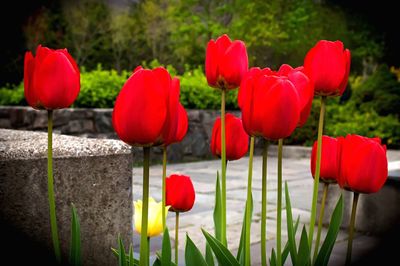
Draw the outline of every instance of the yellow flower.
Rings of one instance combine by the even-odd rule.
[[[162,217],[162,202],[157,203],[152,197],[149,197],[148,214],[148,223],[147,236],[150,237],[157,236],[163,232]],[[135,227],[136,231],[140,234],[141,233],[142,213],[142,200],[134,201],[134,206],[135,210],[134,215]],[[168,210],[170,206],[166,206],[165,216],[167,216]]]

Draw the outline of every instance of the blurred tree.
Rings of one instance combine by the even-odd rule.
[[[85,65],[92,69],[96,67],[98,62],[101,62],[108,67],[112,66],[109,50],[111,39],[111,35],[109,30],[110,18],[110,10],[105,1],[101,0],[97,1],[93,0],[83,0],[79,1],[65,1],[63,4],[63,15],[65,22],[65,46],[70,49],[79,66]]]

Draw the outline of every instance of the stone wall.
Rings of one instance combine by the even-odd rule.
[[[87,137],[92,138],[107,138],[116,139],[118,138],[112,126],[111,117],[112,113],[112,109],[71,108],[67,109],[57,110],[54,113],[54,132],[62,134]],[[168,159],[172,162],[213,158],[209,146],[213,124],[220,111],[213,110],[187,110],[188,114],[189,124],[188,132],[184,139],[181,143],[170,145],[168,153]],[[3,107],[0,107],[0,128],[42,131],[47,131],[47,112],[35,110],[30,107]],[[161,150],[157,148],[153,150],[153,159],[157,161],[161,158]],[[240,116],[240,112],[234,111],[235,116]],[[141,151],[134,149],[135,153],[139,152],[141,157]]]
[[[71,203],[75,203],[81,224],[81,233],[83,265],[115,265],[117,262],[110,249],[117,246],[117,237],[120,233],[126,243],[132,239],[132,227],[131,223],[133,211],[132,200],[132,157],[130,147],[116,140],[89,139],[55,134],[53,139],[55,192],[57,216],[60,240],[64,258],[68,258],[70,238]],[[12,228],[30,242],[45,246],[52,255],[52,247],[47,195],[47,133],[0,129],[0,218],[3,225]],[[13,241],[16,236],[10,233],[8,240]],[[4,238],[2,233],[2,243],[9,245]],[[31,260],[38,260],[37,253]],[[22,256],[26,250],[19,250]],[[20,243],[18,247],[26,245],[26,243]],[[31,254],[28,249],[26,253]]]

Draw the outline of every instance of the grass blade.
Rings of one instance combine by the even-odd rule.
[[[81,248],[80,229],[80,225],[79,220],[76,209],[74,205],[75,204],[71,204],[71,235],[70,250],[70,254],[69,261],[70,259],[70,264],[76,266],[80,266],[81,264]]]

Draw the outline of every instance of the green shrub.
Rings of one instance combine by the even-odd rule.
[[[381,65],[375,72],[362,83],[361,83],[353,89],[354,95],[353,99],[357,107],[363,106],[375,110],[379,115],[386,116],[390,114],[396,114],[399,119],[400,117],[400,82],[398,82],[397,77],[394,73],[392,73],[387,65]]]
[[[123,85],[131,73],[124,71],[119,75],[116,70],[103,70],[99,64],[96,70],[88,72],[83,69],[81,72],[81,89],[78,97],[76,101],[74,102],[73,107],[84,107],[107,108],[112,108],[114,104],[116,98]]]
[[[193,70],[188,70],[180,77],[181,85],[181,94],[180,98],[182,103],[186,108],[197,109],[220,109],[221,98],[221,92],[217,89],[208,86],[206,78],[203,70],[201,66]],[[238,90],[231,90],[227,92],[226,103],[226,108],[229,110],[238,109],[237,102],[237,96]]]
[[[9,105],[13,106],[18,105],[25,105],[27,104],[25,100],[24,93],[24,86],[22,81],[18,86],[13,87],[9,85],[5,87],[0,88],[0,105]]]

